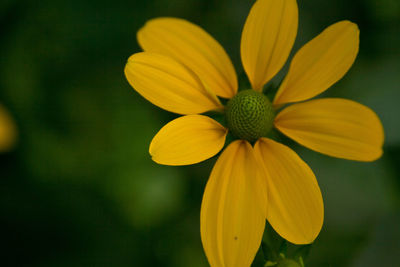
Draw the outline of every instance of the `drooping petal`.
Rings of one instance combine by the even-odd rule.
[[[307,244],[313,242],[320,232],[323,222],[323,202],[321,193],[315,176],[307,164],[292,150],[288,147],[266,138],[261,138],[256,143],[254,148],[256,157],[259,160],[264,177],[267,181],[269,202],[267,212],[267,218],[272,227],[285,239],[295,244]]]
[[[169,165],[185,165],[194,164],[210,158],[218,153],[223,148],[228,130],[214,120],[206,116],[200,115],[187,115],[174,120],[165,125],[156,135],[153,139],[150,145],[149,151],[154,161],[160,164]]]
[[[160,53],[171,57],[180,62],[196,73],[203,83],[213,91],[216,95],[227,98],[233,97],[237,91],[237,77],[232,63],[222,46],[211,36],[200,27],[185,20],[176,18],[157,18],[147,22],[143,28],[138,31],[137,38],[139,43],[144,51]]]
[[[332,25],[324,30],[324,31],[301,48],[294,57],[289,68],[289,72],[282,83],[275,97],[274,102],[275,105],[306,100],[311,98],[323,92],[343,77],[350,68],[355,60],[359,47],[359,30],[356,24],[349,21],[342,21]]]
[[[1,105],[0,106],[0,152],[2,152],[10,150],[14,145],[16,141],[17,132],[15,124],[11,117],[5,108]]]
[[[296,0],[258,0],[253,6],[249,14],[243,29],[241,43],[241,56],[243,66],[254,90],[261,91],[263,86],[282,68],[286,61],[292,48],[296,37],[298,24],[298,10]]]
[[[125,74],[128,81],[135,90],[150,102],[168,111],[180,114],[195,114],[221,108],[221,104],[215,95],[206,90],[197,76],[181,64],[169,57],[153,53],[144,52],[131,55],[125,68]]]
[[[212,267],[246,267],[250,266],[260,245],[265,225],[265,214],[260,207],[258,199],[255,192],[257,185],[257,173],[258,171],[253,149],[247,141],[239,140],[230,144],[218,159],[213,169],[205,189],[201,210],[201,235],[203,246],[209,262]]]
[[[352,160],[363,161],[374,161],[382,155],[382,147],[384,139],[384,134],[382,124],[376,114],[369,108],[356,102],[344,99],[332,98],[325,98],[294,104],[286,108],[277,115],[274,124],[284,134],[301,144],[313,150],[330,156]]]

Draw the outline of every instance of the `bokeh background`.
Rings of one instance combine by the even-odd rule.
[[[195,267],[208,266],[201,245],[199,230],[199,214],[203,190],[215,158],[194,166],[180,167],[161,166],[152,162],[148,153],[148,146],[153,136],[163,125],[177,116],[160,109],[147,102],[129,86],[122,72],[127,58],[140,50],[136,41],[136,31],[149,19],[160,16],[172,16],[185,18],[203,27],[225,47],[239,73],[243,72],[240,61],[239,44],[242,27],[253,1],[240,0],[172,0],[110,1],[54,0],[32,1],[0,0],[0,103],[7,107],[19,129],[18,143],[11,152],[0,154],[0,222],[2,248],[0,262],[1,266],[138,266]],[[360,163],[330,158],[296,146],[296,150],[316,173],[325,200],[325,224],[312,249],[305,266],[387,266],[400,266],[400,1],[396,0],[303,0],[299,0],[299,31],[294,51],[331,24],[345,18],[357,22],[361,31],[361,44],[358,58],[348,74],[324,95],[354,99],[373,108],[382,119],[386,136],[383,157],[374,163]]]

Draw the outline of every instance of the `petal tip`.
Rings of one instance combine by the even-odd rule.
[[[344,20],[333,24],[326,28],[318,35],[307,43],[295,54],[289,67],[289,70],[278,91],[273,102],[276,105],[285,103],[298,102],[312,98],[320,94],[329,88],[343,77],[351,67],[355,60],[359,50],[359,28],[356,24],[348,20]]]
[[[216,155],[224,146],[226,135],[226,131],[224,127],[209,117],[201,115],[187,115],[176,119],[170,122],[160,129],[151,142],[149,148],[149,153],[154,161],[159,164],[173,166],[189,165],[198,163],[208,159]]]
[[[144,51],[151,51],[170,56],[189,68],[212,88],[214,93],[222,97],[229,97],[237,91],[237,77],[232,63],[222,46],[210,35],[200,27],[184,19],[168,17],[159,17],[148,21],[137,33],[137,41]]]

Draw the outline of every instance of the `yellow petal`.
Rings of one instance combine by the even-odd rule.
[[[228,56],[220,44],[201,28],[183,19],[171,18],[157,18],[147,22],[143,28],[138,31],[137,38],[139,43],[144,51],[160,53],[171,57],[180,62],[196,73],[203,83],[213,91],[216,95],[227,98],[233,97],[237,91],[237,77],[233,66]]]
[[[254,90],[261,91],[263,86],[282,68],[287,59],[296,37],[298,22],[298,10],[296,0],[258,0],[253,6],[249,14],[243,29],[241,43],[241,55],[243,66]]]
[[[16,127],[8,112],[6,110],[1,104],[0,107],[0,152],[2,152],[10,150],[14,145],[16,141],[17,132]]]
[[[382,147],[384,139],[384,134],[382,125],[376,114],[369,108],[356,102],[344,99],[327,98],[325,99],[319,99],[292,105],[280,112],[275,119],[275,126],[284,134],[301,144],[315,151],[335,157],[353,160],[364,161],[374,161],[382,155]]]
[[[239,140],[230,144],[218,159],[213,169],[205,189],[201,210],[201,235],[203,246],[209,262],[212,267],[233,267],[231,266],[243,267],[250,266],[260,245],[265,225],[265,215],[259,206],[255,191],[257,186],[257,182],[256,178],[258,169],[252,147],[247,141]]]
[[[150,145],[149,151],[154,161],[160,164],[169,165],[185,165],[194,164],[210,158],[218,153],[224,146],[227,131],[224,127],[214,120],[206,116],[200,115],[187,115],[173,120],[162,128],[153,139]]]
[[[275,105],[291,102],[303,101],[311,98],[323,92],[344,76],[354,62],[358,52],[359,44],[359,30],[356,24],[349,21],[342,21],[332,25],[324,30],[324,31],[301,48],[294,57],[289,68],[289,71],[278,91],[274,100]]]
[[[125,74],[128,81],[135,90],[150,102],[166,110],[180,114],[195,114],[217,109],[222,107],[218,99],[208,91],[206,90],[197,76],[181,64],[171,58],[162,55],[145,52],[132,55],[129,59],[125,69]]]
[[[272,227],[285,239],[295,244],[307,244],[313,242],[320,232],[323,222],[323,202],[321,193],[315,176],[307,164],[292,150],[288,147],[266,138],[261,138],[256,143],[254,148],[256,156],[260,163],[261,168],[268,185],[268,198],[269,200],[267,214],[267,218]]]

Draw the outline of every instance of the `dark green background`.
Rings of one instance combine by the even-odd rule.
[[[140,50],[136,41],[136,31],[149,19],[160,16],[172,16],[185,18],[201,26],[221,42],[231,57],[238,73],[242,73],[239,51],[239,44],[242,27],[253,1],[154,0],[150,1],[99,0],[95,1],[69,0],[20,1],[2,0],[0,4],[0,100],[14,116],[20,132],[19,143],[11,153],[0,154],[0,220],[2,248],[0,266],[207,266],[200,239],[199,214],[203,189],[215,159],[188,167],[166,167],[153,163],[148,154],[148,146],[153,136],[163,125],[176,116],[154,106],[143,99],[126,82],[123,71],[127,58]],[[359,56],[348,74],[324,95],[350,98],[372,107],[382,119],[386,135],[384,157],[373,163],[360,163],[330,158],[296,146],[296,150],[316,173],[325,200],[325,223],[322,231],[312,248],[306,266],[387,266],[400,266],[400,122],[400,0],[331,0],[327,1],[299,0],[299,31],[294,51],[332,23],[345,19],[355,21],[361,29],[361,43]]]

